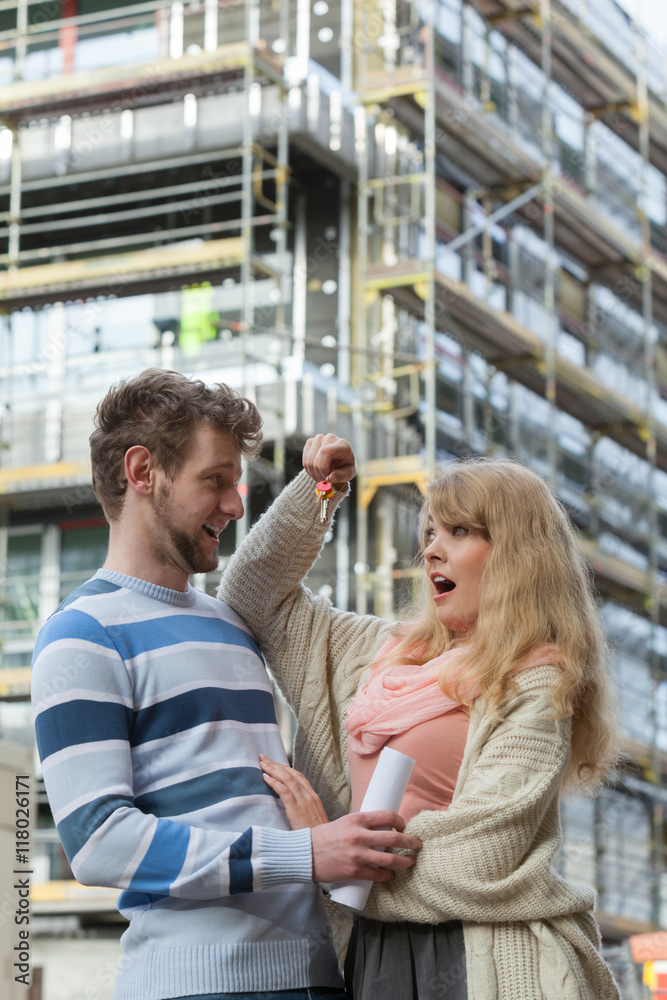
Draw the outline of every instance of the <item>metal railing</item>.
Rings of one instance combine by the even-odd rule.
[[[0,33],[0,56],[11,60],[11,75],[14,80],[47,78],[78,70],[98,69],[133,62],[153,62],[159,59],[179,59],[183,56],[215,51],[219,45],[246,41],[246,0],[205,0],[201,3],[191,4],[176,0],[151,0],[63,18],[59,16],[60,4],[39,4],[34,18],[30,12],[39,0],[19,0],[19,4],[2,0],[0,10],[14,10],[18,13],[15,26]],[[281,20],[276,5],[269,0],[255,0],[253,7],[261,21],[262,37],[270,49],[282,36]],[[49,51],[58,57],[49,59]]]

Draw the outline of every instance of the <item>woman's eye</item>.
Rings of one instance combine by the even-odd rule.
[[[468,533],[468,529],[465,526],[460,525],[452,527],[451,531],[451,535],[462,535]]]

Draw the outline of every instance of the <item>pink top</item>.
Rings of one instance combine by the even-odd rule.
[[[414,725],[405,732],[391,736],[384,745],[407,754],[415,759],[416,763],[399,811],[406,822],[423,810],[442,810],[447,808],[451,802],[463,756],[469,725],[469,713],[467,708],[461,705],[456,709]],[[348,756],[352,795],[352,811],[359,810],[379,755],[381,748],[369,755],[360,756],[350,745]]]
[[[379,753],[385,745],[414,757],[416,764],[400,810],[405,820],[425,809],[445,809],[451,803],[467,737],[469,713],[461,703],[443,692],[439,682],[444,669],[454,681],[462,672],[462,666],[456,660],[458,650],[450,649],[425,664],[395,664],[384,669],[372,668],[369,676],[349,705],[345,725],[349,735],[348,757],[352,790],[353,811],[359,809]],[[545,645],[535,650],[516,666],[515,673],[542,664],[557,663],[560,655],[557,646]],[[464,700],[475,699],[481,692],[474,683],[461,681],[461,695]],[[380,651],[380,656],[386,655],[396,643],[396,638],[389,640]]]

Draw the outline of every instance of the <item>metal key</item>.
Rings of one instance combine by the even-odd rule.
[[[316,496],[318,497],[320,504],[320,522],[324,523],[326,520],[329,501],[334,495],[335,491],[331,483],[325,480],[324,480],[317,483],[316,490]]]

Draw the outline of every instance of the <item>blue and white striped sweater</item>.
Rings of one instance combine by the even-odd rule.
[[[118,907],[131,923],[122,940],[123,957],[115,995],[120,1000],[152,1000],[200,993],[278,990],[314,985],[341,985],[319,889],[311,882],[310,832],[290,830],[281,804],[262,779],[258,753],[285,761],[269,679],[257,644],[241,620],[228,606],[191,588],[183,594],[102,569],[69,597],[42,628],[34,651],[32,691],[38,747],[53,815],[75,877],[83,883],[123,888]]]

